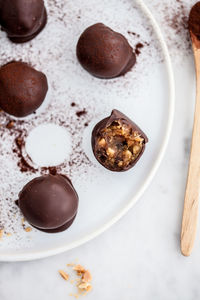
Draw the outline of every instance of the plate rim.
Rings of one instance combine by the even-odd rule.
[[[173,123],[175,106],[175,86],[173,70],[170,56],[167,45],[164,39],[163,35],[159,26],[156,20],[150,10],[142,0],[135,0],[143,12],[149,20],[157,37],[161,47],[165,60],[168,78],[169,88],[169,98],[168,100],[169,104],[169,108],[168,119],[164,138],[162,143],[157,157],[153,165],[149,174],[143,183],[138,191],[123,208],[120,212],[119,212],[105,224],[99,228],[83,237],[69,244],[54,248],[50,248],[47,250],[38,251],[34,251],[27,253],[24,252],[15,254],[0,254],[0,262],[8,262],[25,261],[29,261],[48,257],[63,253],[67,251],[82,245],[98,236],[104,232],[108,229],[118,221],[136,204],[139,199],[144,193],[150,184],[158,169],[164,157],[165,152],[168,144],[171,133]]]

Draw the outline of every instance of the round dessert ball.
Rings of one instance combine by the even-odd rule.
[[[132,48],[125,37],[119,33],[114,31],[108,27],[101,23],[97,23],[86,29],[82,34],[79,39],[77,46],[77,56],[79,61],[83,68],[93,75],[97,77],[107,79],[117,77],[126,73],[133,67],[136,61],[136,57],[134,53]]]
[[[110,116],[104,119],[97,124],[94,128],[92,134],[92,146],[93,152],[95,156],[99,163],[109,170],[118,172],[125,171],[133,167],[140,158],[145,150],[145,146],[148,141],[148,139],[144,132],[131,120],[126,116],[117,110],[113,110]]]
[[[46,24],[47,20],[47,15],[43,0],[0,0],[0,24],[2,28],[7,34],[8,38],[13,42],[17,43],[21,43],[26,42],[32,39],[39,34]]]
[[[16,117],[24,117],[34,112],[43,102],[46,96],[48,89],[48,85],[46,76],[43,73],[36,70],[27,64],[22,62],[12,62],[5,65],[0,68],[0,107],[7,113]]]
[[[23,188],[19,195],[18,205],[22,213],[27,221],[33,226],[38,229],[49,233],[60,232],[66,230],[73,222],[76,216],[78,207],[78,196],[71,182],[67,177],[63,175],[58,174],[56,175],[47,175],[35,178],[27,184]]]

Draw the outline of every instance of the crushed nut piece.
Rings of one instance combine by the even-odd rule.
[[[108,156],[113,157],[114,157],[115,154],[115,150],[109,147],[108,147],[106,152]]]
[[[91,284],[86,282],[82,282],[82,283],[78,285],[78,288],[82,290],[86,290],[87,292],[88,288],[90,291],[91,287]]]
[[[98,143],[100,144],[98,145],[102,147],[105,146],[106,142],[104,138],[100,139]]]
[[[77,272],[77,276],[78,274],[79,276],[84,273],[85,273],[85,271],[84,267],[83,267],[80,265],[76,265],[72,268]]]
[[[32,230],[32,228],[30,227],[26,227],[25,230],[27,232],[31,232]]]
[[[69,275],[64,271],[63,270],[59,270],[59,274],[61,275],[64,280],[68,281],[69,279]]]
[[[136,154],[140,151],[140,146],[136,145],[133,147],[133,153]]]
[[[80,277],[73,279],[70,280],[71,285],[72,283],[73,285],[75,281],[78,289],[78,293],[76,294],[72,294],[71,292],[70,296],[72,296],[76,298],[79,298],[80,296],[84,296],[93,289],[91,284],[92,278],[91,273],[82,266],[79,264],[67,264],[68,267],[72,267],[72,268],[76,273],[76,275]],[[60,275],[66,280],[70,279],[69,278],[69,275],[65,272],[63,270],[59,270]]]
[[[86,271],[83,275],[82,281],[87,283],[92,281],[92,277],[90,272],[87,270]]]

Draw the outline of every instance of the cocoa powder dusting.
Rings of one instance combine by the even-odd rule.
[[[15,141],[16,147],[13,148],[13,153],[16,153],[19,159],[18,163],[17,164],[20,169],[21,172],[27,172],[36,173],[38,170],[33,167],[30,163],[31,163],[31,159],[30,159],[27,154],[26,157],[23,153],[25,148],[25,140],[26,134],[22,133],[21,132],[19,136],[15,138]]]
[[[152,8],[153,13],[157,19],[159,24],[160,25],[168,46],[172,59],[181,62],[183,57],[187,55],[191,55],[192,51],[189,32],[188,29],[188,20],[190,11],[192,7],[196,1],[194,0],[174,0],[176,1],[165,0],[161,1],[157,0],[153,1],[147,0],[147,4]]]

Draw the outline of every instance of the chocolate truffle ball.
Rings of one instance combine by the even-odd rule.
[[[26,42],[32,39],[39,34],[44,27],[47,21],[47,15],[43,0],[0,0],[0,22],[2,29],[6,32],[9,39],[13,42],[17,43],[21,43]]]
[[[145,149],[145,145],[148,141],[148,138],[136,124],[126,116],[117,110],[113,110],[110,116],[104,119],[97,124],[94,128],[92,134],[92,146],[93,152],[95,156],[99,163],[109,170],[118,172],[127,170],[134,166],[139,159],[143,153]]]
[[[60,232],[66,230],[73,222],[76,216],[78,207],[78,196],[70,180],[66,176],[58,174],[59,175],[47,175],[35,178],[27,184],[25,186],[19,194],[18,205],[22,213],[27,221],[33,226],[38,229],[49,233]]]
[[[32,113],[41,105],[44,100],[48,90],[48,85],[46,76],[42,73],[34,69],[26,63],[18,62],[12,62],[7,64],[0,68],[0,107],[6,112],[11,115],[18,117],[24,117]]]
[[[114,31],[100,22],[90,27],[85,30],[80,37],[77,46],[77,56],[79,61],[83,68],[93,75],[97,77],[107,79],[117,77],[123,75],[127,72],[132,68],[136,61],[136,57],[134,53],[132,48],[125,37],[119,33]]]

